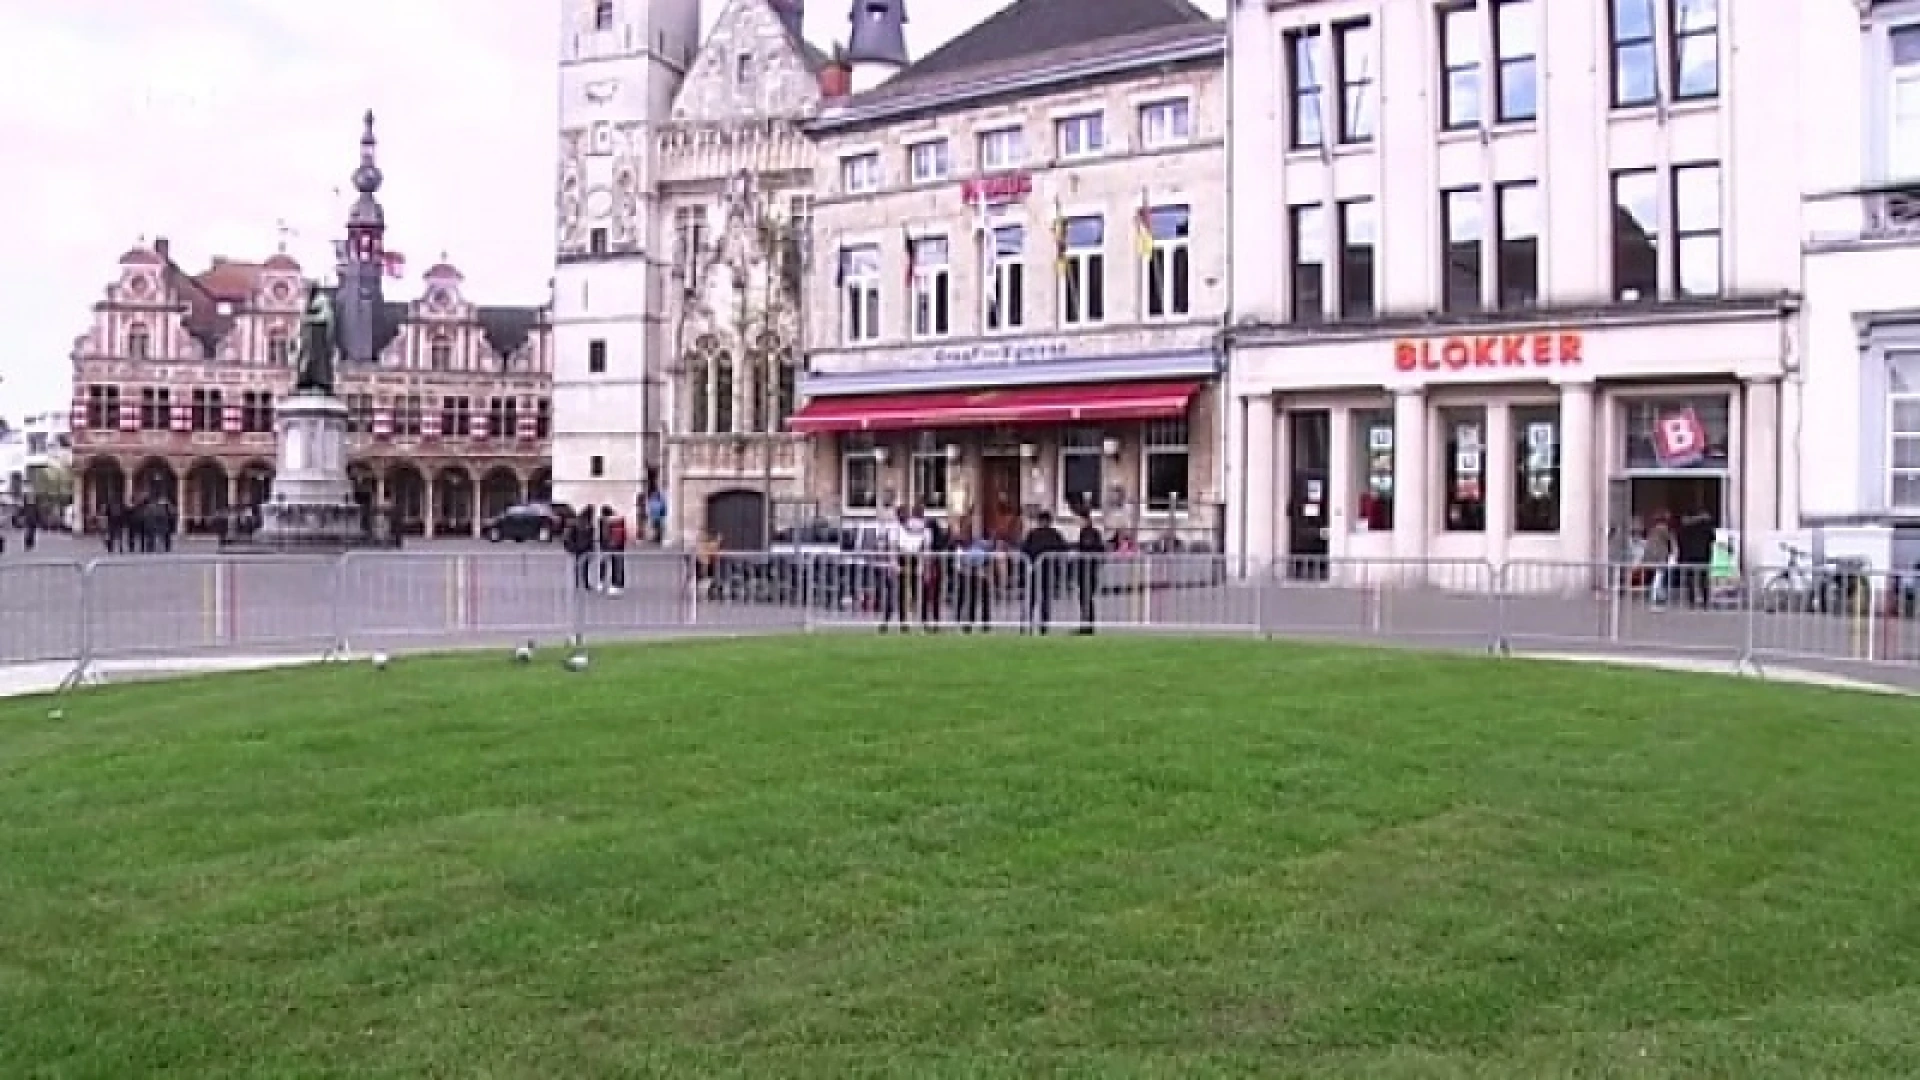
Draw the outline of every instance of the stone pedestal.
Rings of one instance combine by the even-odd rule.
[[[278,461],[269,501],[260,509],[260,525],[248,543],[278,549],[335,549],[370,544],[365,514],[355,499],[347,472],[346,438],[349,410],[344,403],[328,394],[303,390],[283,400],[277,405]]]

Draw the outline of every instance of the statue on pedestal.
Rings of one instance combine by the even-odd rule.
[[[335,385],[335,359],[340,347],[335,329],[335,314],[332,300],[317,283],[310,286],[306,313],[303,317],[297,348],[295,391],[332,395]]]

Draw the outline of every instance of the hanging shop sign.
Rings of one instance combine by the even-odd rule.
[[[1678,468],[1696,464],[1706,455],[1708,447],[1708,435],[1703,421],[1695,409],[1687,407],[1661,413],[1656,418],[1652,435],[1652,443],[1656,459],[1661,467]]]
[[[1447,374],[1471,371],[1579,367],[1583,362],[1584,338],[1578,331],[1553,333],[1466,335],[1396,340],[1393,346],[1394,365],[1401,372]]]
[[[1022,201],[1032,193],[1033,183],[1031,175],[1024,172],[998,173],[965,179],[960,186],[964,200],[970,204],[985,202],[988,206]]]

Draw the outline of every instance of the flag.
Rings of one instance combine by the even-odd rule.
[[[1077,312],[1079,304],[1075,279],[1070,273],[1069,262],[1070,241],[1068,221],[1056,198],[1054,206],[1053,234],[1056,251],[1056,273],[1064,287],[1065,305],[1068,312]]]
[[[1147,206],[1143,197],[1142,205],[1136,211],[1134,222],[1135,243],[1139,254],[1143,259],[1152,255],[1154,248],[1154,237],[1150,210]]]
[[[388,277],[397,279],[404,276],[405,266],[405,258],[403,254],[397,252],[388,251],[380,253],[384,273]]]

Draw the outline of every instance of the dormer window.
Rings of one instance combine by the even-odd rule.
[[[733,79],[736,89],[744,89],[750,87],[754,80],[754,56],[750,53],[742,52],[736,56]]]
[[[594,11],[594,27],[596,31],[607,31],[612,29],[614,18],[614,5],[613,0],[596,0]]]

